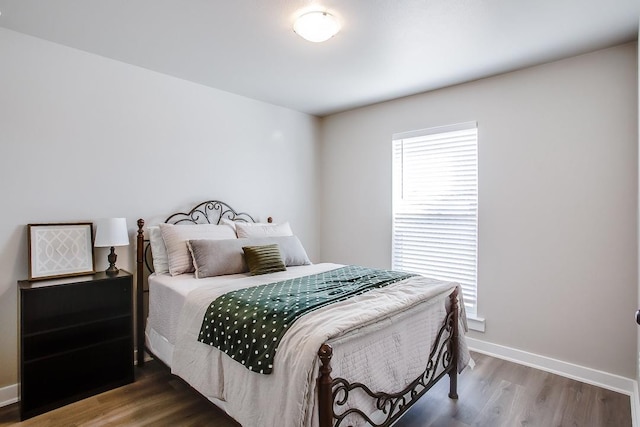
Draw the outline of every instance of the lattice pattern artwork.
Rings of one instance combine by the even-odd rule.
[[[73,275],[93,272],[94,266],[92,239],[92,224],[57,224],[29,225],[30,274],[32,279],[59,276]]]

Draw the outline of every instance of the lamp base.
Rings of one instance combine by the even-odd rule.
[[[110,249],[110,253],[108,256],[109,267],[105,270],[105,273],[110,276],[114,276],[118,274],[119,273],[119,269],[115,266],[115,263],[117,259],[117,255],[115,254],[115,250],[113,246]]]
[[[105,270],[105,273],[109,276],[115,276],[119,273],[119,269],[118,268],[114,266],[112,268],[111,266]]]

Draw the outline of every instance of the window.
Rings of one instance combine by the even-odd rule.
[[[473,122],[393,135],[393,225],[392,268],[421,274],[438,279],[459,282],[462,288],[467,315],[476,316],[477,290],[477,217],[478,198],[477,125]]]

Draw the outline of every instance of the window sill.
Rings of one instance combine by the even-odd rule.
[[[469,330],[471,330],[481,332],[485,332],[485,319],[480,317],[474,316],[469,316],[468,314],[467,319],[467,323]]]

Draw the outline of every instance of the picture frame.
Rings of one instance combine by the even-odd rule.
[[[33,281],[54,278],[84,275],[95,273],[95,261],[93,247],[93,223],[88,222],[80,223],[64,223],[28,224],[28,248],[29,280]]]

